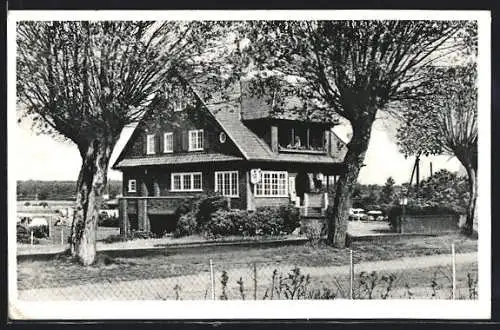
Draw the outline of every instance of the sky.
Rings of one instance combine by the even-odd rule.
[[[16,149],[15,156],[15,168],[9,170],[15,171],[16,180],[76,180],[81,164],[80,156],[76,147],[70,142],[65,142],[48,135],[38,135],[32,131],[28,124],[17,124],[15,128],[15,141],[9,146]],[[362,167],[358,181],[363,184],[383,184],[389,176],[393,177],[398,185],[409,181],[414,162],[414,156],[407,159],[398,150],[394,136],[396,125],[392,120],[385,118],[375,120],[369,146],[365,160],[366,166]],[[440,169],[445,168],[451,171],[459,171],[461,166],[456,158],[448,156],[421,157],[421,179],[429,176],[429,164],[432,160],[434,173]],[[116,158],[131,134],[133,127],[125,128],[112,156],[111,165]],[[349,126],[341,125],[334,130],[342,137],[346,139],[350,130]],[[121,172],[109,170],[109,178],[115,180],[122,180]]]

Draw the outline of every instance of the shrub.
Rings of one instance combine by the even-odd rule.
[[[41,202],[40,201],[39,206],[45,207],[44,208],[48,207],[48,203],[46,202]]]
[[[48,237],[48,226],[44,225],[40,226],[28,227],[22,224],[18,224],[16,230],[17,242],[29,244],[31,243],[31,232],[33,232],[33,237],[36,238],[33,243],[38,245],[39,241],[38,238],[44,238]]]
[[[119,217],[113,216],[108,216],[107,214],[103,213],[101,214],[99,214],[98,225],[98,226],[105,227],[119,227],[120,223],[119,222]]]
[[[228,210],[228,202],[226,198],[218,194],[213,195],[205,195],[200,197],[199,200],[194,203],[193,208],[195,211],[196,219],[198,226],[202,227],[210,221],[213,213],[219,210]]]
[[[158,238],[158,235],[154,233],[150,232],[142,231],[132,231],[130,237],[130,239],[145,239],[154,238]]]
[[[279,235],[285,232],[284,227],[284,220],[281,216],[279,208],[267,207],[257,209],[251,216],[251,220],[255,223],[256,228],[255,235]]]
[[[290,233],[294,231],[296,228],[300,227],[300,218],[299,209],[295,207],[292,205],[288,205],[286,206],[281,206],[279,209],[279,213],[281,218],[283,218],[284,224],[284,230],[286,233]]]
[[[209,237],[215,238],[235,234],[235,226],[230,216],[228,216],[232,211],[218,210],[212,214],[210,220],[205,224],[204,229],[205,234]]]
[[[325,226],[324,222],[318,221],[308,221],[302,226],[301,231],[306,237],[311,245],[315,247],[318,246],[321,241],[322,235],[324,231],[324,226]]]
[[[194,212],[187,212],[189,213],[182,214],[179,218],[177,222],[176,228],[173,234],[175,238],[176,237],[180,237],[192,235],[198,231],[198,228]]]
[[[30,202],[25,202],[24,205],[25,206],[27,207],[31,205]]]
[[[210,220],[203,227],[203,232],[210,237],[218,237],[232,235],[251,236],[268,235],[275,236],[292,232],[299,225],[298,213],[286,207],[280,208],[265,207],[259,208],[255,211],[235,210],[228,210],[220,209],[213,213]]]
[[[108,236],[102,240],[103,242],[108,244],[118,242],[122,242],[128,240],[121,235],[110,235]]]
[[[25,226],[21,224],[18,224],[16,229],[17,233],[17,242],[24,243],[29,243],[30,237],[30,233],[28,227]]]
[[[40,225],[38,226],[34,226],[30,228],[33,233],[33,236],[36,238],[45,238],[49,236],[49,230],[48,225]]]

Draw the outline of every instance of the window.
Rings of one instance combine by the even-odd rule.
[[[175,100],[174,103],[173,108],[175,113],[176,112],[183,111],[186,107],[187,104],[186,103],[184,100]]]
[[[183,87],[178,86],[172,91],[171,95],[169,95],[172,102],[174,112],[183,111],[186,107],[187,106],[186,97],[182,88]]]
[[[155,135],[153,134],[149,134],[151,135],[147,135],[147,154],[155,154]]]
[[[164,153],[172,153],[173,151],[173,133],[171,132],[166,132],[168,133],[164,133]]]
[[[239,197],[238,186],[238,171],[222,171],[220,172],[215,172],[215,191],[220,192],[223,196],[234,197]]]
[[[255,196],[262,197],[288,197],[288,189],[287,185],[288,181],[288,173],[285,171],[261,171],[261,179],[260,183],[256,184],[254,187]]]
[[[202,191],[202,172],[196,172],[192,173],[171,173],[171,191]]]
[[[137,192],[137,188],[136,185],[137,187],[136,180],[134,179],[130,179],[132,180],[128,180],[128,192],[133,193]]]
[[[189,133],[189,151],[196,151],[203,150],[203,129],[199,129],[201,130],[190,130]]]

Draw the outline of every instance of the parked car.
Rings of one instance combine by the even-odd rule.
[[[367,218],[367,216],[364,209],[358,208],[351,208],[349,211],[349,220],[355,220],[357,221],[362,220],[366,220]]]
[[[366,213],[368,218],[368,220],[375,221],[383,221],[385,218],[383,212],[379,210],[371,210]]]

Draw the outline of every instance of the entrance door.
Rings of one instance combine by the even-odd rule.
[[[309,192],[310,186],[310,181],[308,175],[304,172],[299,172],[296,178],[295,179],[295,188],[296,194],[301,200],[301,204],[304,198],[304,193]]]

